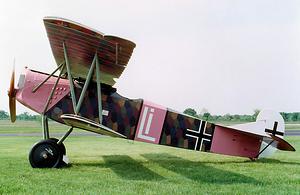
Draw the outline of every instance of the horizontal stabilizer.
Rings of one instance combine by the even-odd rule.
[[[271,135],[269,136],[273,137],[271,138],[277,142],[276,148],[280,150],[291,151],[296,151],[294,147],[285,140],[277,136]]]
[[[244,157],[255,158],[259,152],[261,143],[263,136],[248,132],[242,131],[241,130],[229,127],[222,126],[220,125],[216,125],[214,131],[214,136],[212,142],[211,149],[210,151],[214,153],[236,156]]]
[[[265,129],[265,122],[263,121],[256,121],[258,122],[253,122],[241,124],[233,125],[228,128],[230,128],[234,129],[238,131],[243,131],[243,132],[252,134],[260,136],[266,136]]]
[[[226,127],[229,128],[235,131],[240,131],[253,136],[259,137],[263,137],[269,139],[274,140],[272,146],[280,150],[291,151],[295,151],[295,148],[285,140],[282,138],[278,136],[273,135],[265,132],[265,126],[266,122],[264,121],[258,121],[254,122],[248,123]]]
[[[123,135],[101,124],[95,122],[91,120],[77,115],[69,114],[63,114],[65,115],[61,115],[61,119],[68,125],[73,127],[82,129],[100,134],[105,135],[111,136],[114,137],[125,138],[127,137]]]

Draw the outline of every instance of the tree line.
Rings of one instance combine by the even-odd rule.
[[[19,114],[16,116],[17,120],[21,120],[34,121],[41,121],[41,116],[39,115],[32,115],[27,112],[22,112],[24,113]],[[9,114],[7,114],[9,113],[3,110],[0,110],[0,120],[9,120],[10,118]]]
[[[259,109],[255,109],[252,115],[242,114],[233,114],[217,115],[213,115],[210,113],[205,109],[204,108],[205,111],[201,113],[197,113],[194,108],[188,108],[184,110],[184,112],[185,114],[201,119],[213,122],[239,122],[252,122],[256,121],[256,118],[260,111]],[[285,112],[280,112],[280,113],[283,118],[285,122],[300,122],[300,112],[293,112],[289,113]]]

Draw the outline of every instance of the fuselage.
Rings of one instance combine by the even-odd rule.
[[[102,120],[101,124],[107,127],[129,139],[145,142],[195,150],[245,157],[257,158],[260,150],[263,146],[264,136],[245,131],[242,129],[221,126],[183,114],[174,111],[148,101],[140,99],[129,99],[118,94],[114,87],[101,83]],[[16,99],[25,106],[60,123],[64,123],[61,117],[64,114],[75,114],[72,101],[69,81],[64,74],[60,79],[51,96],[51,92],[58,78],[53,76],[49,79],[36,90],[33,90],[50,75],[25,68],[25,72],[20,77],[16,94]],[[80,109],[77,115],[99,123],[99,115],[97,91],[97,86],[95,82],[91,82],[88,87],[86,92]],[[76,98],[78,101],[85,81],[78,78],[74,81],[74,89]],[[265,123],[259,128],[264,134],[265,128]]]
[[[101,84],[102,115],[103,119],[102,124],[117,132],[126,136],[126,138],[151,143],[168,145],[185,148],[205,151],[209,151],[214,130],[214,125],[205,121],[172,111],[162,106],[140,99],[129,99],[122,96],[117,93],[116,89],[108,85]],[[33,93],[33,89],[50,75],[25,68],[25,73],[21,75],[19,80],[16,98],[22,104],[40,114],[45,115],[55,121],[62,123],[65,122],[59,117],[63,114],[75,114],[72,103],[69,80],[65,78],[60,79],[52,97],[47,104],[48,99],[57,77],[52,77]],[[91,82],[88,87],[80,110],[78,115],[94,121],[99,122],[98,104],[97,97],[96,83]],[[74,83],[76,98],[78,101],[84,82],[77,79]],[[200,144],[194,132],[199,132],[204,131],[199,134],[203,139]]]

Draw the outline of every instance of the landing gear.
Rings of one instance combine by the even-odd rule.
[[[61,167],[64,163],[62,159],[63,159],[63,155],[67,152],[63,144],[58,145],[57,143],[57,139],[53,138],[43,140],[34,145],[29,154],[29,159],[30,163],[33,168],[57,168]]]
[[[50,138],[50,140],[53,140],[58,145],[61,152],[63,156],[63,157],[58,167],[63,167],[68,165],[69,161],[68,157],[66,155],[66,149],[64,144],[62,143],[58,143],[59,141],[59,139],[55,138]]]
[[[59,146],[59,147],[62,152],[63,155],[66,155],[66,149],[63,143],[57,145]],[[50,138],[50,140],[53,140],[56,144],[59,140],[56,138]]]
[[[70,128],[63,137],[59,140],[56,138],[49,138],[49,134],[48,121],[47,116],[43,115],[42,116],[42,120],[44,139],[34,145],[29,154],[29,161],[32,167],[35,168],[59,168],[65,166],[69,163],[69,161],[66,155],[66,149],[63,143],[64,140],[69,136],[73,129],[73,127]]]

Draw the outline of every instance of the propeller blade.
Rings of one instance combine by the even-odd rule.
[[[11,76],[10,85],[8,93],[9,99],[9,104],[10,116],[11,122],[15,122],[16,118],[16,89],[14,88],[15,84],[14,86],[15,80],[15,68],[13,68],[13,71]]]
[[[11,122],[15,122],[16,120],[16,101],[15,97],[11,98],[10,98],[9,102],[10,116]]]

